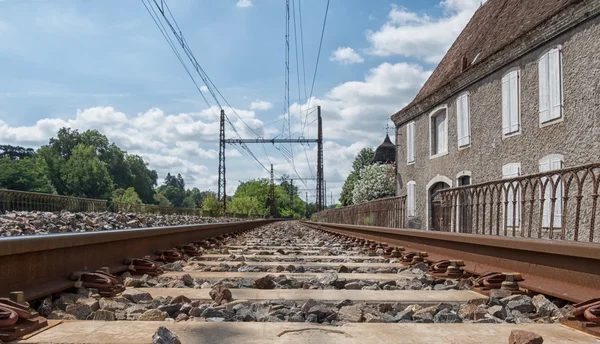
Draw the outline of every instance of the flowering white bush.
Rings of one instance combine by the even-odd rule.
[[[393,165],[373,165],[362,168],[359,173],[360,177],[356,182],[352,191],[353,203],[356,204],[386,197],[395,196],[395,192],[394,177],[395,173]]]

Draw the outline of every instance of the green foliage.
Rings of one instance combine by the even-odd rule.
[[[269,215],[269,191],[270,187],[268,179],[259,179],[257,180],[251,180],[244,182],[240,182],[232,199],[243,197],[247,197],[254,200],[257,204],[256,214],[261,216],[265,216]]]
[[[87,146],[83,144],[78,144],[73,150],[61,173],[69,189],[69,194],[75,196],[82,197],[108,199],[113,190],[113,183],[107,169],[106,164],[98,158],[93,146]]]
[[[219,202],[214,194],[210,194],[204,201],[203,203],[202,210],[204,211],[208,211],[210,212],[212,216],[221,216],[223,212],[221,203]]]
[[[163,206],[168,207],[173,205],[171,203],[163,194],[159,193],[155,193],[153,199],[155,204],[161,206]]]
[[[353,190],[353,204],[356,204],[395,195],[394,178],[394,167],[390,165],[372,165],[361,170],[360,177]]]
[[[142,204],[142,200],[141,200],[133,187],[128,187],[130,188],[124,189],[120,188],[113,191],[112,200],[114,202],[126,203],[133,204]]]
[[[18,146],[4,145],[0,145],[0,160],[7,157],[13,160],[21,159],[29,157],[33,157],[34,153],[35,153],[34,149],[30,148],[26,148]]]
[[[367,226],[373,226],[374,222],[372,215],[367,217],[363,219],[363,224]]]
[[[259,212],[261,206],[257,199],[247,196],[240,196],[238,197],[233,197],[231,201],[227,205],[229,212],[236,214],[242,214],[250,216],[257,215]]]
[[[353,169],[348,176],[342,187],[342,191],[340,197],[340,203],[344,206],[355,204],[353,202],[354,194],[353,196],[354,187],[360,176],[360,171],[364,168],[371,165],[375,152],[371,147],[367,147],[362,149],[358,154],[353,163]]]
[[[156,170],[150,170],[148,166],[140,156],[136,155],[126,155],[126,161],[129,167],[132,177],[132,185],[144,204],[152,204],[154,200],[154,188],[157,184],[158,176]]]
[[[55,193],[55,190],[47,177],[48,169],[43,159],[35,157],[25,157],[14,160],[9,157],[0,158],[0,188],[24,191],[40,192],[45,193]]]

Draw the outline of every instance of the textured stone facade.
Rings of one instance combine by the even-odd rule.
[[[533,50],[515,59],[465,88],[459,88],[450,96],[412,118],[395,118],[397,125],[397,139],[398,195],[406,195],[406,186],[409,181],[416,181],[416,216],[409,219],[409,228],[431,228],[429,198],[429,189],[436,181],[444,181],[454,188],[460,175],[470,175],[473,184],[502,178],[502,166],[509,163],[521,163],[521,175],[539,172],[539,159],[551,154],[560,154],[564,156],[564,168],[587,163],[600,161],[600,39],[600,17],[596,17],[550,40]],[[558,45],[562,45],[563,91],[563,110],[562,119],[540,126],[538,107],[538,60],[541,55]],[[501,80],[506,71],[520,68],[520,101],[521,129],[519,134],[504,138],[502,134],[502,89]],[[447,105],[448,127],[448,154],[430,160],[430,133],[429,116],[432,109]],[[456,98],[461,92],[469,91],[471,145],[467,148],[458,149]],[[415,163],[406,165],[406,130],[407,120],[415,121]]]

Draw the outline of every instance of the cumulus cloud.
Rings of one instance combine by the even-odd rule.
[[[161,179],[169,172],[182,174],[189,187],[194,186],[209,190],[213,185],[212,180],[216,173],[219,125],[217,118],[211,114],[221,111],[217,108],[204,109],[199,113],[190,113],[168,114],[156,107],[137,114],[126,114],[111,107],[94,107],[76,111],[71,117],[41,119],[29,126],[11,126],[0,119],[0,142],[29,147],[38,147],[48,143],[49,137],[55,137],[58,130],[63,127],[81,130],[95,129],[107,136],[109,140],[130,153],[142,156],[152,169],[156,169]],[[225,110],[233,125],[241,135],[251,130],[247,127],[263,135],[263,124],[255,115],[255,111],[226,108]],[[230,163],[235,165],[236,159],[242,156],[235,148],[225,150]],[[228,127],[226,131],[227,137],[235,137],[235,133]],[[247,176],[247,171],[243,170],[240,176]],[[236,184],[232,183],[234,190]]]
[[[243,8],[251,7],[252,6],[252,2],[249,0],[240,0],[236,3],[236,7]]]
[[[367,32],[367,38],[371,46],[366,52],[371,55],[382,56],[400,55],[407,57],[414,57],[422,59],[430,63],[438,63],[452,43],[465,26],[475,11],[481,4],[482,0],[446,0],[439,3],[444,10],[443,16],[434,18],[424,14],[413,12],[401,7],[393,6],[388,15],[388,20],[379,30]]]
[[[367,72],[363,81],[349,81],[335,87],[320,98],[313,98],[310,102],[312,106],[321,104],[324,127],[332,129],[323,131],[326,139],[354,142],[358,137],[373,144],[378,144],[384,133],[383,129],[389,121],[390,115],[403,107],[410,102],[432,72],[419,65],[402,62],[397,64],[383,63]],[[305,116],[305,110],[309,104],[296,104],[291,105],[290,113],[294,116],[301,118]],[[293,131],[300,128],[292,128]]]
[[[353,49],[349,47],[340,47],[335,51],[334,51],[329,60],[333,62],[339,62],[343,65],[361,63],[365,60]]]
[[[201,87],[200,85],[200,90],[205,93],[208,92],[208,87],[204,85],[202,85]]]
[[[257,100],[251,103],[250,108],[253,110],[268,110],[272,108],[273,106],[270,102],[266,101],[262,101],[257,99]]]

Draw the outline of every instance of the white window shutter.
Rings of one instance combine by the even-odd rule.
[[[520,104],[519,93],[519,73],[516,71],[511,73],[509,85],[510,99],[510,133],[519,131],[519,108]]]
[[[502,78],[502,118],[503,134],[507,134],[510,133],[510,104],[509,79],[508,74]]]
[[[414,133],[415,129],[415,125],[413,121],[407,125],[406,129],[407,143],[407,163],[410,163],[415,161],[415,137]]]
[[[415,216],[416,201],[415,194],[415,183],[411,182],[410,181],[407,185],[407,216]]]
[[[466,94],[463,98],[462,102],[463,104],[463,110],[464,114],[463,119],[463,144],[466,145],[470,144],[470,113],[469,98],[470,98],[468,94]]]
[[[463,135],[464,137],[463,129],[464,127],[463,122],[464,112],[463,103],[462,98],[463,100],[464,95],[462,95],[457,98],[456,104],[457,106],[457,131],[458,143],[459,147],[463,145],[462,141]]]
[[[550,112],[549,119],[561,118],[562,108],[562,100],[561,59],[560,49],[554,48],[548,54],[548,65],[549,73],[548,77],[549,81],[549,92]]]
[[[512,182],[513,187],[509,189],[510,183],[506,183],[505,185],[508,190],[506,194],[507,207],[506,212],[506,227],[513,227],[513,219],[516,226],[520,226],[520,216],[521,206],[520,202],[521,198],[521,194],[518,182]],[[514,163],[503,165],[502,172],[504,178],[512,178],[520,176],[520,164]],[[516,197],[515,199],[514,192],[515,187],[517,189]],[[513,205],[516,201],[516,207],[513,211]],[[515,202],[512,202],[514,198]]]
[[[548,71],[549,59],[548,54],[544,54],[540,59],[538,63],[539,75],[539,110],[540,122],[543,123],[550,120],[550,109],[549,78]]]
[[[464,94],[457,99],[457,129],[458,143],[459,147],[465,146],[469,144],[470,142],[469,113],[468,94]]]

